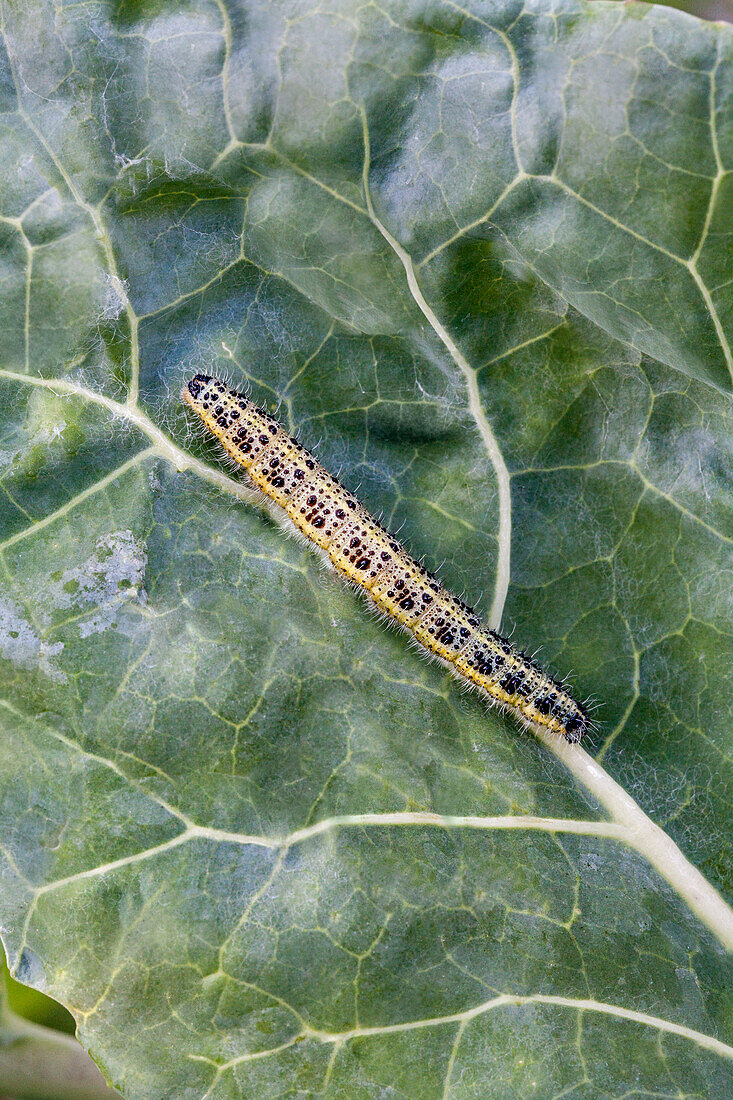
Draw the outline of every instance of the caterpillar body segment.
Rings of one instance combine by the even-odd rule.
[[[547,727],[572,742],[579,741],[590,723],[585,709],[559,684],[507,640],[484,624],[473,610],[448,592],[364,507],[264,410],[216,378],[198,374],[183,389],[183,399],[260,489],[283,510],[296,528],[327,555],[336,571],[359,586],[384,614],[401,625],[431,654],[445,661],[459,677],[490,699],[507,707],[523,722]]]

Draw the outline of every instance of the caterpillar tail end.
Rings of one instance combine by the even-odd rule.
[[[580,707],[578,713],[572,716],[563,723],[563,735],[568,742],[575,744],[579,743],[588,730],[588,718]]]

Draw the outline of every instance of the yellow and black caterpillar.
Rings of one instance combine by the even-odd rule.
[[[511,709],[521,721],[548,727],[572,742],[578,742],[589,725],[588,713],[562,687],[508,641],[483,623],[472,609],[448,592],[432,574],[412,558],[401,544],[370,515],[367,510],[264,410],[217,379],[197,374],[183,390],[183,398],[256,485],[283,510],[295,527],[327,554],[337,572],[360,586],[382,612],[405,627],[428,652],[446,662],[454,673],[490,699]]]

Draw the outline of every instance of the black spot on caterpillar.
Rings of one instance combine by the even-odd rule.
[[[216,378],[198,374],[183,388],[183,399],[254,482],[287,516],[295,527],[327,555],[336,571],[358,586],[373,600],[379,610],[406,628],[431,655],[441,658],[460,679],[478,689],[485,697],[510,709],[524,724],[534,723],[553,730],[571,742],[578,742],[590,724],[586,710],[559,684],[507,640],[481,622],[476,612],[448,592],[420,563],[360,505],[357,499],[332,476],[266,412]]]

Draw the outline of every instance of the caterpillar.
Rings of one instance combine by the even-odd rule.
[[[305,448],[294,439],[268,413],[218,379],[198,373],[183,389],[182,398],[255,484],[317,548],[323,551],[338,574],[357,585],[385,615],[405,628],[429,654],[442,660],[459,679],[477,689],[484,697],[509,709],[526,726],[536,724],[556,732],[570,742],[578,742],[590,724],[587,712],[562,686],[505,638],[483,623],[473,609],[447,591],[434,575],[413,559],[396,538],[383,528],[345,487],[329,474]]]

